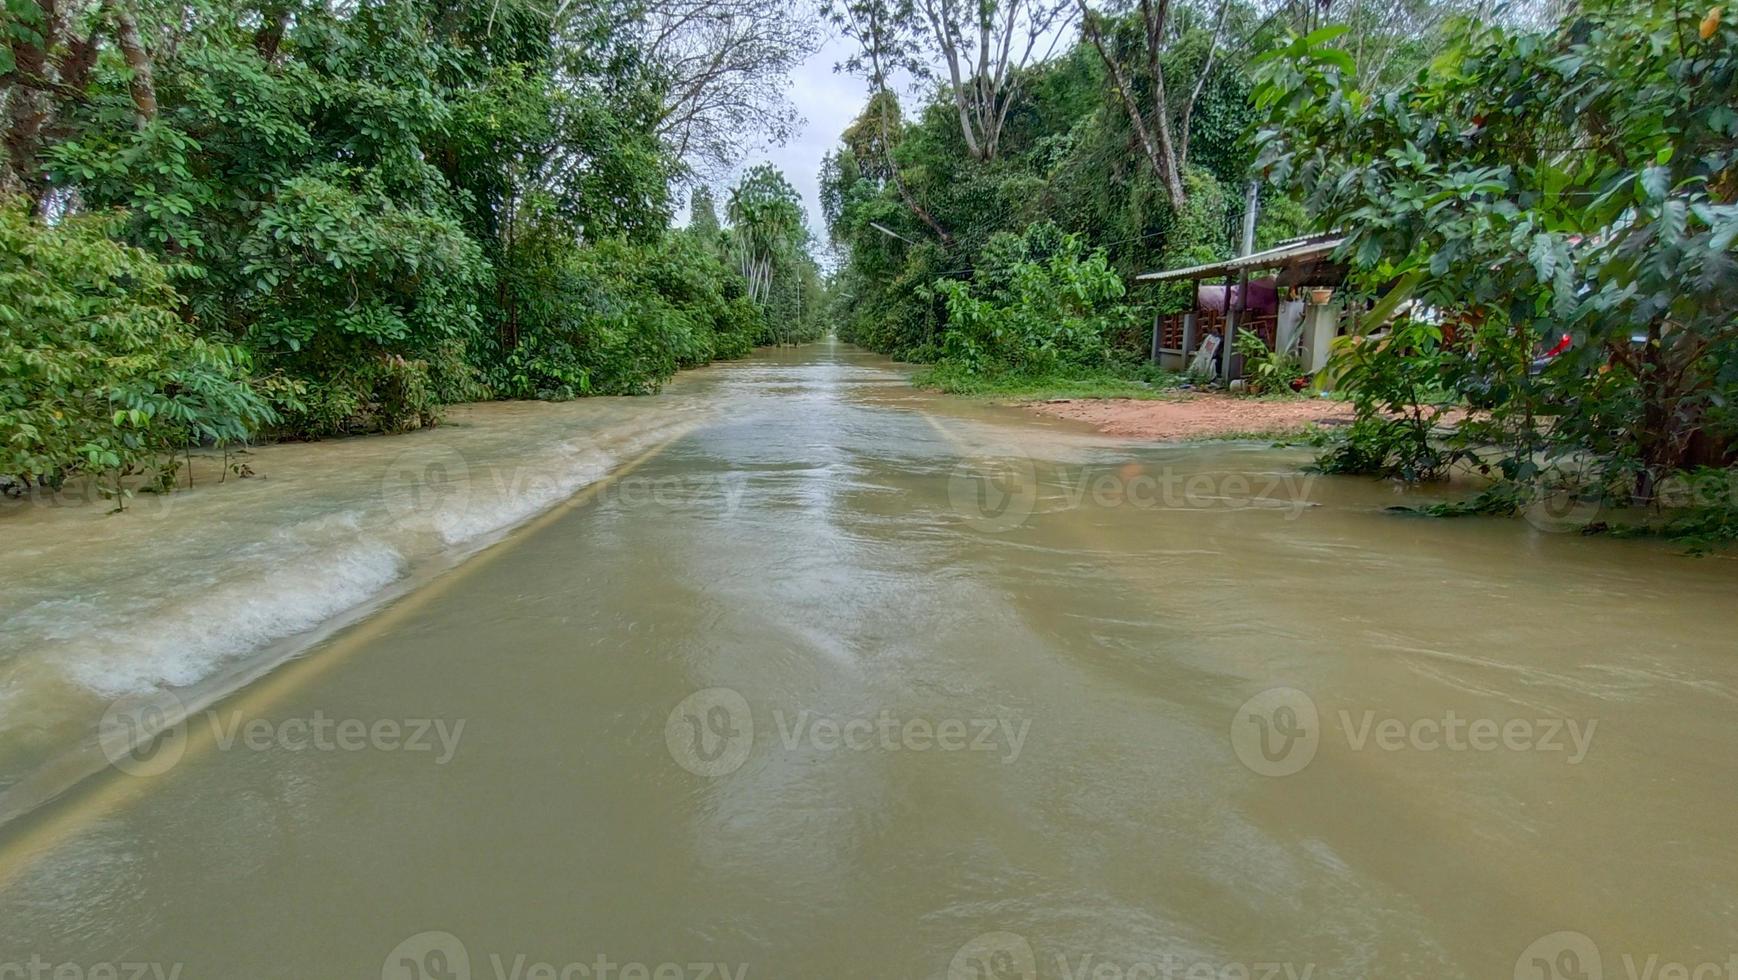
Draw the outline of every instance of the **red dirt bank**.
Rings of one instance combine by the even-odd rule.
[[[1176,398],[1163,400],[1107,399],[1064,400],[1028,403],[1027,408],[1042,414],[1091,423],[1102,433],[1163,441],[1206,438],[1236,433],[1272,433],[1297,431],[1322,422],[1350,422],[1353,408],[1344,402],[1318,398],[1306,398],[1293,401],[1269,401],[1205,392],[1179,392]]]

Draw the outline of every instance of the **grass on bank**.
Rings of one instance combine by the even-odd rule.
[[[1276,448],[1287,448],[1312,445],[1332,430],[1318,423],[1308,422],[1297,426],[1211,432],[1190,437],[1190,442],[1264,442],[1272,444]]]
[[[992,375],[971,372],[950,364],[938,364],[927,368],[912,378],[917,386],[956,395],[1013,400],[1093,399],[1125,398],[1153,400],[1171,397],[1183,380],[1182,376],[1147,364],[1121,369],[1082,369],[1041,374],[1009,372]]]
[[[1112,369],[1080,369],[1042,374],[1007,372],[992,374],[976,373],[944,363],[927,366],[912,378],[915,386],[957,395],[1024,401],[1067,399],[1128,399],[1162,400],[1174,397],[1189,377],[1148,364]],[[1322,396],[1313,391],[1297,392],[1286,390],[1258,393],[1243,390],[1229,392],[1245,400],[1287,402]],[[1327,397],[1344,400],[1344,394],[1329,393]]]

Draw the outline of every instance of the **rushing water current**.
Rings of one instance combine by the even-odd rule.
[[[1738,950],[1738,569],[1657,546],[1559,534],[1545,521],[1412,519],[1386,509],[1408,498],[1380,482],[1308,474],[1306,452],[1247,444],[1137,445],[1001,407],[924,394],[888,361],[827,343],[688,373],[655,398],[471,406],[430,432],[257,450],[242,480],[203,460],[192,491],[135,499],[123,516],[98,503],[15,502],[0,513],[8,580],[0,601],[0,966],[203,978],[864,978],[1511,977],[1727,976]]]

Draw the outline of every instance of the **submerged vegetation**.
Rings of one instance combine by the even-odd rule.
[[[0,209],[0,250],[9,260],[0,270],[0,307],[5,319],[6,342],[0,344],[0,475],[30,476],[56,486],[65,474],[80,470],[105,473],[117,480],[157,460],[165,477],[173,475],[175,451],[195,441],[227,442],[243,438],[256,426],[275,420],[272,407],[247,381],[249,358],[245,348],[200,337],[176,314],[177,297],[169,282],[170,269],[141,251],[110,239],[111,224],[99,217],[71,218],[49,228],[32,221],[15,205]]]
[[[1333,45],[1342,30],[1297,38],[1269,56],[1255,99],[1264,112],[1262,163],[1275,179],[1295,188],[1321,223],[1347,230],[1343,251],[1357,294],[1372,298],[1378,331],[1343,338],[1334,369],[1359,408],[1357,423],[1324,457],[1329,469],[1426,480],[1466,466],[1492,479],[1490,487],[1456,512],[1510,513],[1578,501],[1594,509],[1666,508],[1646,524],[1702,542],[1731,539],[1738,508],[1729,480],[1707,476],[1730,471],[1738,428],[1738,271],[1732,255],[1738,224],[1738,32],[1717,6],[1695,14],[1668,4],[1600,1],[1581,4],[1563,22],[1546,31],[1517,30],[1476,20],[1455,23],[1429,71],[1388,89],[1369,86]],[[1727,491],[1700,498],[1693,513],[1660,489],[1691,476]]]
[[[1662,487],[1731,471],[1738,428],[1738,301],[1732,252],[1738,241],[1738,28],[1719,3],[1699,13],[1663,1],[1498,5],[1452,0],[1387,5],[1199,0],[1095,7],[1061,0],[826,0],[550,3],[457,0],[80,2],[8,0],[0,68],[7,133],[0,182],[0,486],[56,486],[77,473],[168,486],[189,446],[418,429],[459,400],[651,393],[679,369],[836,329],[841,339],[926,366],[919,383],[962,394],[1052,397],[1161,394],[1178,381],[1151,366],[1153,318],[1195,304],[1192,284],[1136,285],[1134,273],[1221,260],[1304,233],[1342,231],[1340,298],[1360,314],[1315,382],[1339,389],[1357,410],[1354,424],[1323,439],[1322,468],[1415,482],[1476,471],[1489,489],[1443,512],[1518,513],[1551,501],[1650,513],[1642,527],[1721,542],[1738,523],[1732,495],[1679,507]],[[820,204],[837,268],[823,278],[796,189],[772,166],[750,167],[716,198],[711,185],[754,145],[792,132],[787,74],[816,48],[823,13],[849,48],[841,69],[863,79],[868,96],[821,169]],[[1251,393],[1282,398],[1305,384],[1301,361],[1247,334],[1234,340]],[[686,192],[688,225],[670,221]]]
[[[1190,284],[1124,288],[1132,273],[1215,261],[1301,233],[1343,231],[1344,302],[1362,312],[1321,376],[1355,405],[1355,424],[1321,439],[1323,469],[1423,482],[1470,470],[1489,479],[1489,490],[1444,512],[1520,513],[1537,507],[1654,508],[1642,526],[1711,541],[1738,527],[1738,503],[1730,492],[1685,508],[1659,489],[1690,474],[1731,473],[1738,426],[1738,287],[1732,253],[1738,234],[1738,29],[1721,4],[1695,11],[1661,1],[1594,0],[1559,11],[1545,4],[1259,5],[1217,0],[1096,9],[1031,0],[998,0],[989,22],[1016,42],[982,47],[971,42],[985,26],[965,5],[833,0],[833,20],[858,48],[846,67],[867,79],[872,95],[822,172],[826,220],[844,261],[834,299],[840,335],[883,353],[932,365],[919,380],[951,391],[1041,394],[1079,386],[1112,395],[1147,362],[1154,314],[1191,308]],[[1298,359],[1246,334],[1236,339],[1250,390],[1278,397],[1304,384]],[[940,82],[907,113],[887,81],[898,69]],[[1028,59],[1033,44],[1075,15],[1074,42],[1056,57]]]
[[[823,210],[842,263],[834,296],[840,337],[901,359],[937,365],[932,377],[969,379],[951,387],[1009,386],[1015,378],[1062,381],[1131,373],[1149,359],[1151,318],[1160,309],[1179,309],[1192,295],[1126,284],[1134,273],[1230,256],[1245,202],[1246,173],[1252,160],[1250,82],[1242,63],[1283,26],[1252,3],[1230,2],[1157,4],[1123,15],[1088,13],[1084,31],[1074,4],[1013,0],[994,4],[994,24],[1011,32],[1012,44],[977,49],[978,20],[969,5],[937,4],[933,12],[893,0],[835,0],[833,20],[858,49],[846,66],[866,79],[872,95],[822,169]],[[1258,238],[1265,244],[1302,231],[1303,211],[1269,187]],[[933,64],[940,86],[908,113],[888,81],[897,70],[928,77]],[[1051,36],[1062,36],[1065,51],[1041,61]],[[955,66],[982,81],[961,86],[954,77]],[[1162,137],[1150,124],[1156,115],[1165,119]]]
[[[733,229],[671,229],[674,196],[735,161],[758,126],[777,139],[790,114],[777,81],[814,46],[814,18],[795,5],[757,4],[751,30],[727,3],[657,6],[449,0],[93,2],[9,1],[0,56],[6,156],[0,171],[0,483],[55,486],[83,472],[113,483],[135,472],[167,484],[179,450],[267,435],[296,438],[414,429],[437,421],[445,404],[482,398],[554,398],[653,391],[680,368],[744,354],[755,345],[811,339],[821,331],[821,282],[800,222],[769,226],[758,211],[733,213]],[[739,191],[745,201],[788,187],[777,173],[754,172]]]

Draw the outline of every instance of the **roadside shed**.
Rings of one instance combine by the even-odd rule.
[[[1227,339],[1242,331],[1256,333],[1270,348],[1298,352],[1307,371],[1317,371],[1325,364],[1331,342],[1340,330],[1340,314],[1333,294],[1345,278],[1345,268],[1331,258],[1345,237],[1337,232],[1290,239],[1265,250],[1218,262],[1140,274],[1136,283],[1196,282],[1195,301],[1190,311],[1157,316],[1152,332],[1152,361],[1172,370],[1184,370],[1204,346],[1211,351],[1217,376],[1228,379],[1240,376],[1242,362]]]

